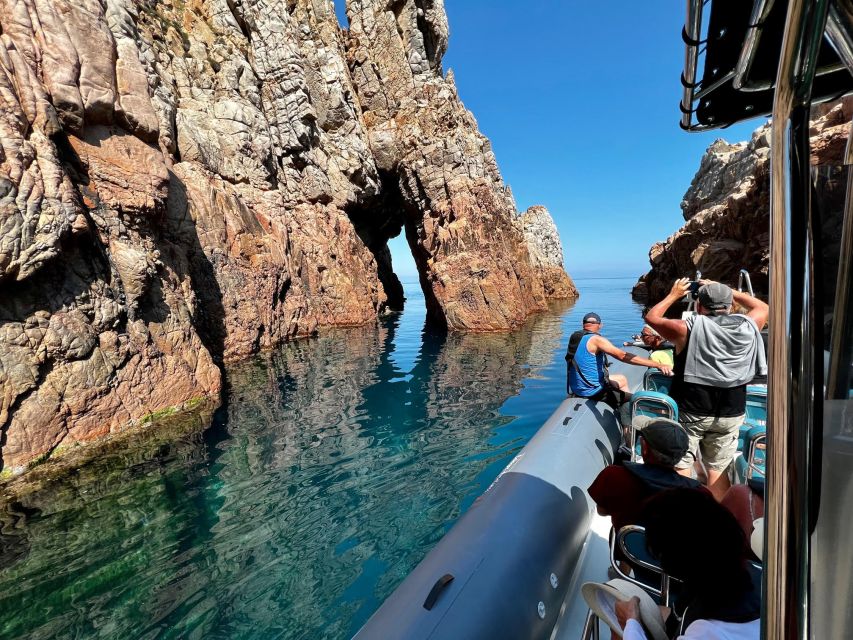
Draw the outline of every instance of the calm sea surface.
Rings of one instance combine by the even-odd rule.
[[[531,320],[523,329],[508,335],[440,335],[424,329],[424,299],[416,283],[406,283],[406,311],[373,327],[331,331],[228,368],[226,402],[211,418],[164,444],[111,452],[78,472],[20,500],[0,503],[0,638],[265,638],[349,639],[530,438],[565,396],[564,345],[585,311],[597,311],[604,319],[603,333],[617,344],[641,329],[640,309],[628,296],[633,279],[577,280],[582,297],[574,307],[564,304]]]

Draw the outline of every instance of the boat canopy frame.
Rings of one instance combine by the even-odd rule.
[[[682,33],[685,49],[685,61],[681,79],[682,88],[680,126],[687,131],[702,131],[730,126],[737,122],[772,113],[777,66],[786,20],[787,0],[753,0],[752,4],[738,0],[688,0],[686,21]],[[812,102],[832,100],[850,91],[852,79],[844,60],[853,58],[853,50],[843,44],[842,32],[844,11],[834,10],[834,15],[817,45],[817,65],[813,73]]]

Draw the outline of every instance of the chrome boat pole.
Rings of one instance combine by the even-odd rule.
[[[817,55],[825,28],[828,0],[790,0],[780,57],[774,99],[771,150],[770,283],[770,327],[768,395],[768,439],[771,444],[768,458],[766,503],[763,638],[775,640],[807,639],[809,635],[809,584],[810,526],[817,504],[810,504],[812,469],[812,425],[819,416],[822,391],[822,363],[816,363],[815,342],[816,323],[812,303],[815,288],[814,239],[811,212],[809,153],[809,122],[812,83],[816,69]]]

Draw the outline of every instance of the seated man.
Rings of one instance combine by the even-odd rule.
[[[674,366],[673,344],[667,341],[654,329],[650,325],[646,324],[643,328],[640,335],[642,341],[645,346],[651,350],[650,359],[654,361],[671,367]]]
[[[626,463],[608,465],[596,478],[588,490],[590,497],[596,502],[598,514],[611,517],[613,525],[617,530],[626,525],[637,523],[645,500],[665,489],[684,487],[689,488],[701,488],[699,481],[679,474],[673,466],[683,458],[689,447],[689,438],[685,429],[677,422],[663,418],[637,417],[634,421],[634,428],[639,432],[643,463]]]
[[[621,361],[634,365],[657,368],[669,376],[673,370],[670,366],[629,353],[615,346],[608,340],[599,334],[603,322],[597,313],[586,313],[582,321],[582,330],[572,334],[566,356],[568,366],[567,381],[570,394],[580,397],[605,400],[612,389],[629,392],[627,378],[622,375],[608,375],[605,369],[605,353]]]
[[[647,550],[660,561],[661,568],[670,576],[677,576],[683,585],[674,602],[666,624],[671,637],[700,640],[719,639],[758,640],[760,636],[761,590],[761,576],[747,562],[748,545],[744,534],[735,517],[709,494],[687,489],[675,489],[659,493],[648,501],[644,508],[640,524],[645,525]],[[638,598],[615,602],[615,612],[627,640],[644,640],[648,637],[642,626]]]

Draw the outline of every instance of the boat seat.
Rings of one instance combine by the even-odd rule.
[[[611,529],[610,544],[610,559],[612,568],[619,577],[646,590],[655,600],[659,605],[670,606],[670,594],[673,583],[681,584],[678,580],[672,578],[663,572],[659,562],[647,549],[644,527],[636,525],[627,525],[616,532]],[[616,556],[617,547],[625,559],[631,566],[635,575],[629,575],[623,572],[619,566]]]
[[[669,376],[664,374],[658,370],[654,369],[649,369],[644,373],[643,384],[643,390],[658,392],[668,395],[673,381],[673,376]]]
[[[633,394],[631,401],[631,424],[633,425],[635,419],[639,417],[664,418],[677,421],[678,417],[678,408],[676,403],[670,396],[654,391],[638,391]],[[640,455],[639,444],[636,437],[636,431],[632,427],[630,435],[631,442],[628,443],[632,453],[632,462]]]
[[[663,393],[655,391],[639,391],[633,394],[631,401],[631,415],[632,419],[639,416],[668,418],[677,421],[678,419],[678,408],[676,402],[670,397]]]
[[[746,475],[748,479],[757,475],[764,478],[766,470],[766,448],[767,440],[766,429],[763,427],[755,427],[747,434],[746,447],[744,454],[747,460],[748,469]]]
[[[767,389],[766,385],[748,385],[746,393],[746,405],[745,424],[751,426],[766,426],[767,414]]]

